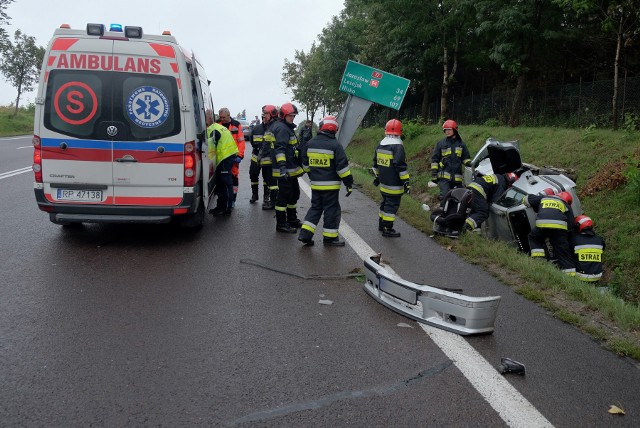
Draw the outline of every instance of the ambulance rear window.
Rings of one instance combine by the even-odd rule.
[[[132,73],[116,73],[108,71],[68,70],[52,70],[48,79],[45,106],[44,123],[46,128],[62,134],[78,138],[87,139],[126,141],[147,141],[177,135],[182,131],[179,98],[175,77]]]

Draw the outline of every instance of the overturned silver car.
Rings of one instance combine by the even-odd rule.
[[[489,138],[476,155],[464,174],[464,185],[470,184],[477,175],[498,174],[513,172],[519,175],[519,179],[490,205],[490,214],[488,219],[482,224],[481,231],[485,236],[510,242],[524,252],[529,252],[528,235],[535,225],[536,214],[532,208],[525,206],[522,202],[524,197],[529,194],[543,194],[546,189],[552,189],[556,194],[565,191],[571,193],[573,198],[572,209],[575,216],[583,213],[580,201],[577,194],[575,182],[560,170],[552,167],[541,168],[528,164],[522,164],[520,156],[518,141],[502,142]]]

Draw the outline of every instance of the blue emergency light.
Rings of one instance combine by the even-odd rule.
[[[110,26],[109,31],[116,32],[123,32],[123,28],[121,24],[115,24],[111,23]]]

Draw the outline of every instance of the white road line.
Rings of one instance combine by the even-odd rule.
[[[489,404],[510,427],[552,427],[553,425],[530,403],[471,346],[462,336],[420,323],[418,324],[432,340],[455,365]],[[345,240],[363,260],[377,253],[342,219],[339,230]],[[311,190],[309,185],[305,180],[299,179],[300,189],[311,199]],[[394,272],[389,267],[385,266],[387,270]]]
[[[24,136],[8,137],[0,138],[0,141],[7,140],[9,140],[22,139],[31,137],[28,135],[26,135]]]
[[[24,168],[7,172],[4,173],[0,173],[0,179],[4,179],[7,178],[24,173],[31,171],[32,171],[32,167],[30,166]]]
[[[26,149],[33,148],[32,144],[31,146],[26,146],[18,147],[15,149]]]

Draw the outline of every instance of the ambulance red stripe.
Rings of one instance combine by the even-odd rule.
[[[51,49],[53,51],[65,51],[67,50],[80,39],[76,38],[57,38],[53,43]]]

